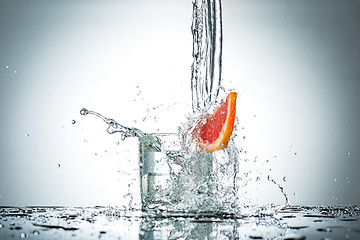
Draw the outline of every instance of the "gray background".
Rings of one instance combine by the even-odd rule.
[[[128,126],[135,126],[149,132],[176,132],[178,125],[186,120],[186,115],[191,112],[190,76],[192,37],[190,32],[192,8],[192,1],[37,1],[1,0],[0,8],[0,205],[66,205],[70,206],[115,205],[128,205],[129,193],[138,200],[137,157],[136,140],[131,139],[121,142],[119,136],[106,134],[104,123],[94,118],[79,116],[82,106],[100,112]],[[246,150],[241,157],[240,166],[262,179],[245,187],[251,202],[283,204],[283,196],[274,184],[266,180],[268,174],[286,189],[293,204],[339,205],[360,204],[359,172],[360,142],[359,114],[360,66],[360,4],[356,1],[332,1],[242,0],[237,1],[223,0],[223,86],[239,92],[237,112],[238,122],[236,142]]]

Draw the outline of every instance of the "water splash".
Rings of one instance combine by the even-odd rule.
[[[141,144],[149,149],[159,152],[163,150],[162,148],[162,144],[161,140],[157,137],[151,134],[147,134],[136,128],[134,128],[126,127],[118,123],[114,120],[109,118],[107,118],[100,114],[94,111],[91,111],[85,108],[83,108],[80,112],[81,115],[86,115],[90,114],[98,117],[108,124],[107,132],[110,134],[118,133],[121,135],[121,139],[124,140],[129,137],[137,137],[139,140]]]
[[[140,173],[144,177],[141,181],[146,182],[140,187],[145,196],[146,209],[189,212],[211,212],[236,213],[240,210],[238,203],[242,197],[239,193],[241,188],[240,181],[246,186],[250,178],[243,180],[239,175],[239,163],[241,150],[234,144],[235,133],[226,149],[210,154],[198,148],[196,142],[196,126],[206,119],[205,117],[217,104],[221,89],[226,90],[221,86],[222,50],[222,7],[221,0],[193,0],[192,30],[193,38],[193,58],[191,82],[192,100],[192,113],[187,122],[179,126],[179,134],[181,149],[174,151],[168,151],[159,137],[153,134],[147,134],[135,128],[130,128],[117,123],[114,119],[107,118],[96,112],[90,111],[84,108],[79,112],[83,115],[93,114],[108,124],[107,133],[120,133],[122,140],[131,137],[138,137],[140,144]],[[280,185],[272,179],[268,179],[279,187],[286,200],[286,206],[290,205],[288,195]],[[156,171],[147,164],[145,159],[150,159],[151,163],[158,164],[162,170]],[[247,139],[243,136],[243,140]]]
[[[194,138],[186,145],[180,146],[179,137],[183,133],[175,134],[151,134],[145,133],[135,128],[126,127],[118,123],[114,120],[106,117],[96,112],[83,108],[80,112],[81,115],[93,115],[103,120],[108,126],[107,131],[109,134],[120,133],[123,140],[129,137],[137,137],[139,140],[140,160],[139,158],[141,181],[141,189],[143,197],[143,208],[148,210],[151,209],[181,212],[205,212],[233,214],[238,210],[237,205],[237,177],[239,153],[232,140],[227,149],[211,154],[206,152],[196,147],[196,143]],[[171,143],[163,142],[164,136],[171,136],[173,139]],[[179,147],[174,150],[174,146]]]
[[[279,188],[285,199],[285,206],[288,207],[290,206],[290,200],[288,195],[283,186],[282,186],[277,182],[269,175],[268,176],[268,180],[272,182]],[[284,177],[283,180],[286,181],[286,177]]]

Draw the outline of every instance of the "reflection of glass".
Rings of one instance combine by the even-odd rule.
[[[214,217],[192,217],[183,215],[182,217],[155,217],[157,216],[143,218],[140,225],[139,236],[139,240],[172,239],[240,239],[245,238],[260,239],[277,238],[284,235],[287,229],[285,224],[273,217],[256,218],[252,217],[239,219],[233,218],[235,219],[222,218],[222,216]]]
[[[201,223],[197,222],[189,221],[180,218],[175,220],[171,218],[165,218],[161,219],[153,218],[143,218],[140,225],[139,238],[140,240],[171,239],[213,239],[209,237],[213,230],[214,223],[211,221]]]
[[[152,136],[159,138],[161,142],[162,147],[161,149],[157,149],[145,144],[140,143],[139,153],[140,159],[140,185],[142,208],[147,209],[153,208],[158,205],[165,206],[171,203],[169,196],[169,188],[171,184],[170,171],[170,166],[169,168],[167,153],[180,150],[180,144],[177,134],[169,134],[160,133],[156,134],[152,134]]]

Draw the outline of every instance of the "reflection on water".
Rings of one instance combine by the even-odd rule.
[[[280,208],[275,214],[271,215],[259,213],[255,215],[242,216],[209,214],[158,212],[125,211],[116,208],[106,207],[80,208],[50,207],[28,207],[24,208],[0,207],[0,239],[114,239],[360,239],[360,207],[356,206],[348,207],[322,207],[294,206]]]
[[[282,236],[286,233],[286,225],[276,218],[268,216],[264,216],[262,217],[253,217],[239,218],[205,217],[166,218],[162,219],[156,218],[144,218],[141,223],[140,235],[139,239],[209,239],[238,239],[244,237],[248,237],[257,239],[262,238],[272,238]]]

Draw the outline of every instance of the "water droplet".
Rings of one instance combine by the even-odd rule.
[[[82,108],[84,109],[81,109],[80,114],[82,115],[86,115],[90,112],[85,108]]]
[[[9,66],[7,64],[6,69],[9,69]]]
[[[243,136],[243,139],[246,139],[246,136]]]
[[[57,167],[60,168],[61,164],[59,164],[61,163],[57,164]]]
[[[20,235],[21,238],[25,238],[27,236],[26,233],[22,232]]]
[[[297,193],[295,192],[292,194],[295,196],[297,196]]]
[[[31,134],[26,134],[26,137],[29,137],[30,135]]]
[[[18,72],[15,70],[14,73],[15,74]]]
[[[249,238],[252,239],[263,239],[263,237],[262,236],[254,235],[250,235]]]
[[[318,228],[317,231],[322,232],[330,232],[333,231],[329,228]]]
[[[336,177],[334,180],[335,181],[337,181]]]
[[[125,134],[121,134],[121,139],[123,142],[126,138],[126,135]]]
[[[75,124],[77,122],[74,120],[72,120],[72,124]]]
[[[3,226],[0,222],[0,228],[4,227]]]
[[[11,225],[10,230],[20,230],[23,228],[19,226],[12,226]]]
[[[222,115],[225,115],[225,111],[222,111]]]
[[[256,179],[256,181],[260,181],[262,179],[258,176]]]
[[[119,145],[121,143],[118,141],[117,140],[116,145]]]
[[[36,230],[35,229],[32,233],[36,236],[40,234],[40,232]]]
[[[286,176],[284,176],[283,179],[284,182],[288,181],[287,180]]]
[[[347,155],[350,155],[352,153],[348,152]]]
[[[296,151],[294,154],[295,155],[297,155]]]

